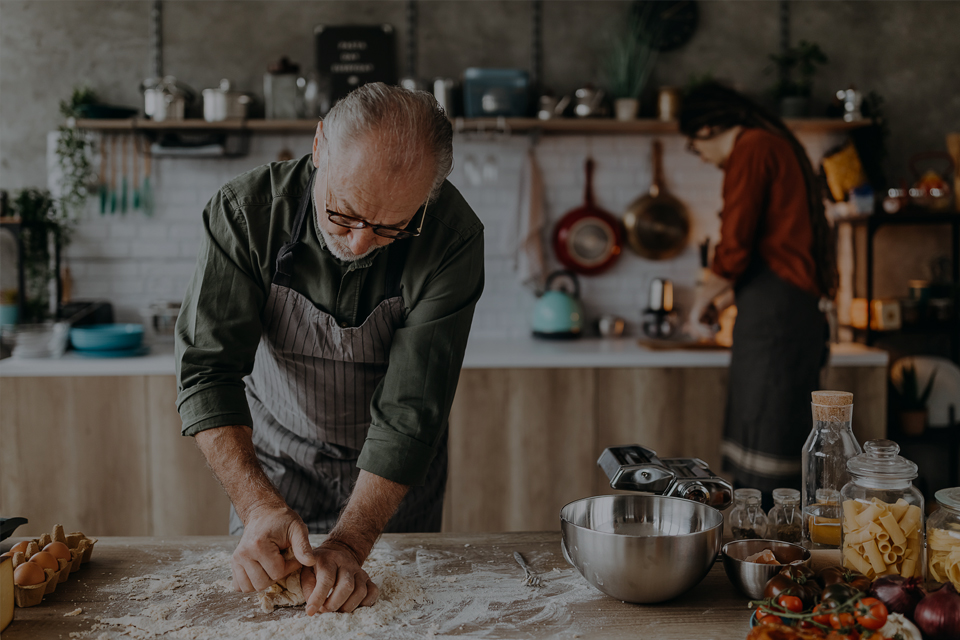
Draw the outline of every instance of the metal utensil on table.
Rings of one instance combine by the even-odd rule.
[[[528,566],[520,553],[515,551],[513,555],[515,559],[524,571],[525,576],[523,582],[524,585],[537,588],[542,586],[542,581],[541,577],[533,572]]]

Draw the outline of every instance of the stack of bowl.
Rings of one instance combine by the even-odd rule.
[[[133,357],[143,355],[149,351],[148,347],[143,344],[144,328],[142,324],[103,324],[77,327],[70,330],[70,342],[79,355],[87,357],[110,357],[114,358],[123,357]]]

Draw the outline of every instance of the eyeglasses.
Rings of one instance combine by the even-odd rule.
[[[697,156],[700,156],[700,151],[695,147],[693,138],[688,138],[686,142],[686,151]]]
[[[427,203],[424,203],[422,217],[416,231],[412,231],[394,226],[373,224],[361,218],[340,213],[327,208],[327,177],[325,168],[324,208],[330,222],[344,228],[353,229],[369,229],[377,236],[394,240],[400,240],[420,236],[425,218]],[[329,155],[328,157],[327,168],[329,168]]]

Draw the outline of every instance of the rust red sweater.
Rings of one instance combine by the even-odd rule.
[[[738,137],[724,167],[723,199],[724,203],[721,219],[721,239],[716,248],[712,269],[720,276],[736,282],[757,258],[784,280],[818,297],[822,295],[817,284],[813,247],[813,235],[806,189],[801,166],[788,141],[764,129],[743,129]]]

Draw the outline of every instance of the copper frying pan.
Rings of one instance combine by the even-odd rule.
[[[638,198],[629,207],[622,217],[628,242],[632,249],[642,257],[653,260],[665,260],[676,256],[685,248],[688,239],[690,228],[689,214],[684,204],[667,191],[664,180],[662,162],[662,143],[655,139],[652,146],[653,162],[653,179],[649,193]]]

